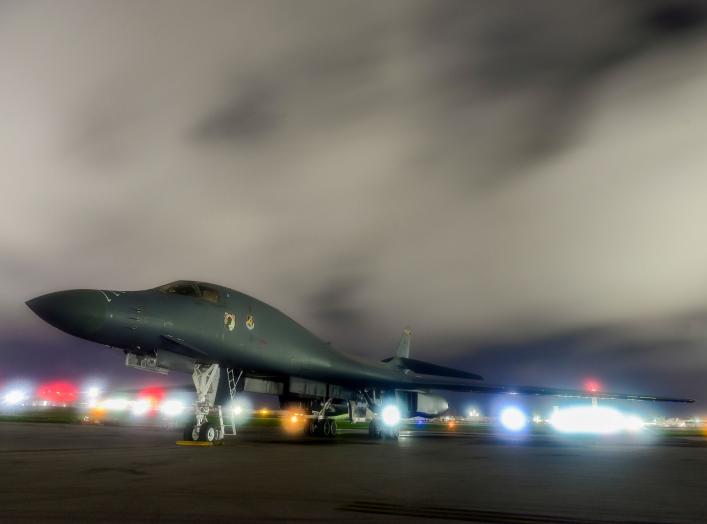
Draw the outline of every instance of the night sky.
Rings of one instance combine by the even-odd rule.
[[[707,395],[707,18],[703,2],[427,1],[168,2],[5,2],[0,5],[0,283],[0,380],[100,377],[112,386],[149,382],[155,377],[123,368],[120,354],[51,329],[25,307],[25,299],[66,288],[142,289],[184,278],[218,283],[252,294],[282,310],[340,349],[378,359],[393,355],[402,327],[413,326],[413,357],[478,372],[491,381],[577,388],[591,376],[608,390],[692,397],[702,403],[689,409],[703,413]],[[184,384],[190,377],[176,374],[167,381]]]

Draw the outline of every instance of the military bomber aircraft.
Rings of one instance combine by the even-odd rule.
[[[413,416],[436,417],[448,409],[447,400],[431,391],[440,390],[500,394],[545,395],[564,397],[681,402],[693,402],[686,399],[525,386],[487,384],[479,375],[410,358],[410,329],[404,331],[395,355],[380,362],[368,361],[339,352],[277,309],[246,294],[218,285],[193,281],[178,281],[152,289],[137,291],[120,291],[77,289],[51,293],[28,300],[27,306],[50,325],[78,337],[123,350],[126,366],[164,374],[171,370],[191,373],[196,390],[195,417],[184,430],[184,439],[211,441],[222,439],[225,431],[220,407],[215,404],[221,368],[227,369],[229,387],[232,396],[241,391],[278,395],[282,405],[297,405],[308,412],[305,431],[310,434],[332,436],[338,431],[331,415],[363,405],[369,419],[369,435],[373,438],[397,438],[399,419]]]

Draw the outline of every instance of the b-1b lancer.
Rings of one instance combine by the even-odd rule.
[[[51,293],[29,300],[26,304],[42,319],[61,330],[78,337],[124,350],[126,366],[161,373],[172,370],[191,373],[196,390],[195,417],[185,429],[185,439],[211,441],[224,438],[224,426],[220,408],[215,403],[221,368],[227,369],[229,389],[232,396],[241,391],[278,395],[282,405],[296,405],[308,411],[306,432],[333,437],[337,429],[333,415],[344,411],[361,410],[369,420],[369,436],[397,438],[399,419],[414,416],[433,417],[444,413],[448,407],[446,399],[430,392],[439,390],[501,394],[544,395],[565,397],[680,402],[693,402],[686,399],[525,386],[487,384],[479,375],[410,358],[410,330],[404,331],[395,355],[380,362],[365,360],[339,352],[277,309],[248,295],[222,286],[194,281],[178,281],[152,289],[138,291],[70,290]]]

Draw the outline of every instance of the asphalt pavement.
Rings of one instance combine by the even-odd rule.
[[[513,438],[460,428],[449,432],[405,432],[398,441],[372,441],[361,431],[342,432],[336,439],[288,437],[277,428],[247,429],[221,446],[206,448],[177,446],[178,432],[148,428],[19,423],[0,423],[0,522],[112,522],[383,521],[452,520],[495,523],[601,524],[618,523],[707,523],[707,438],[558,438],[546,435]]]

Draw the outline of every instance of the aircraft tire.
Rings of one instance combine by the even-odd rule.
[[[333,438],[336,436],[337,430],[337,425],[335,420],[331,420],[330,422],[329,429],[329,437]]]
[[[200,435],[195,430],[195,426],[193,423],[189,423],[184,427],[183,434],[183,439],[187,441],[195,441],[199,440]]]
[[[317,421],[312,420],[306,426],[307,430],[307,434],[310,436],[314,436],[317,434],[318,430],[318,426],[316,422]]]
[[[380,439],[382,435],[381,436],[381,431],[379,426],[377,422],[374,420],[369,423],[369,438],[374,439]]]
[[[200,431],[199,440],[210,442],[217,440],[218,433],[215,427],[212,423],[207,422],[202,426]]]
[[[331,437],[331,421],[327,419],[323,420],[322,429],[323,436],[327,437]]]

